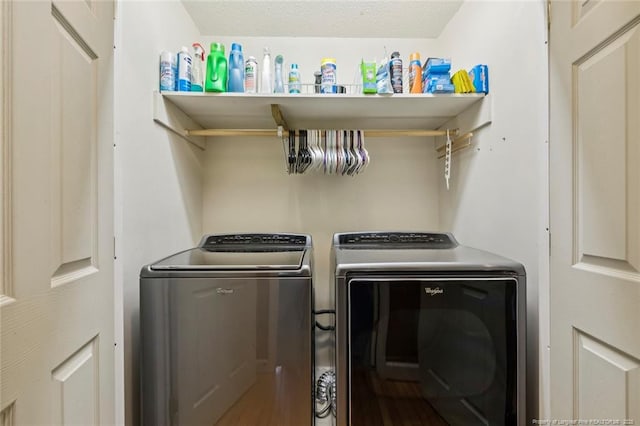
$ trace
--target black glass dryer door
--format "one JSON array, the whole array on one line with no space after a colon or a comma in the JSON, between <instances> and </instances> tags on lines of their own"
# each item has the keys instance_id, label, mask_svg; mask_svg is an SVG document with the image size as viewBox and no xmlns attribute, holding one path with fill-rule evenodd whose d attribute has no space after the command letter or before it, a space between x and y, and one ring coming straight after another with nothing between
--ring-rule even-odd
<instances>
[{"instance_id":1,"label":"black glass dryer door","mask_svg":"<svg viewBox=\"0 0 640 426\"><path fill-rule=\"evenodd\" d=\"M349 414L352 426L405 424L416 425L516 425L517 375L516 281L511 279L358 279L349 281Z\"/></svg>"}]
</instances>

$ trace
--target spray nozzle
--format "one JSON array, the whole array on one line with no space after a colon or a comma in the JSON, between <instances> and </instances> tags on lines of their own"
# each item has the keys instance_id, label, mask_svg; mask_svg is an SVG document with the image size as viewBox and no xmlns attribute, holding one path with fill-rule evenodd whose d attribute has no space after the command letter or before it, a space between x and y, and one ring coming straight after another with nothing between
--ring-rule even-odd
<instances>
[{"instance_id":1,"label":"spray nozzle","mask_svg":"<svg viewBox=\"0 0 640 426\"><path fill-rule=\"evenodd\" d=\"M203 62L204 60L204 53L205 51L203 47L200 43L195 42L195 43L192 44L192 46L194 50L195 55L200 57Z\"/></svg>"}]
</instances>

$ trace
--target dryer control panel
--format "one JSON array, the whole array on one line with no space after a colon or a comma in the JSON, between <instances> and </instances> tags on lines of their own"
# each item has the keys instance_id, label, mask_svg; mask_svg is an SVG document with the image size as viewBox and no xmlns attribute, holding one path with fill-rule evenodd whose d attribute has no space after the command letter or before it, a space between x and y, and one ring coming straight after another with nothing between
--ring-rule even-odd
<instances>
[{"instance_id":1,"label":"dryer control panel","mask_svg":"<svg viewBox=\"0 0 640 426\"><path fill-rule=\"evenodd\" d=\"M374 249L378 248L382 249L389 248L426 249L450 249L456 247L457 243L451 234L445 233L400 232L367 232L365 233L353 233L339 234L338 237L337 245L346 249Z\"/></svg>"}]
</instances>

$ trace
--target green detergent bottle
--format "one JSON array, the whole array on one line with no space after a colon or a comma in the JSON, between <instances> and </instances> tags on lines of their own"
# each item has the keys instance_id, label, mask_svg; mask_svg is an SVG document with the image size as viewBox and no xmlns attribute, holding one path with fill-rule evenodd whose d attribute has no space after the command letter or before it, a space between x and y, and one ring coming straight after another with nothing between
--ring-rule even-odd
<instances>
[{"instance_id":1,"label":"green detergent bottle","mask_svg":"<svg viewBox=\"0 0 640 426\"><path fill-rule=\"evenodd\" d=\"M219 43L211 43L210 48L210 52L207 59L205 90L207 92L225 92L227 87L227 60L225 56L225 49L223 44Z\"/></svg>"}]
</instances>

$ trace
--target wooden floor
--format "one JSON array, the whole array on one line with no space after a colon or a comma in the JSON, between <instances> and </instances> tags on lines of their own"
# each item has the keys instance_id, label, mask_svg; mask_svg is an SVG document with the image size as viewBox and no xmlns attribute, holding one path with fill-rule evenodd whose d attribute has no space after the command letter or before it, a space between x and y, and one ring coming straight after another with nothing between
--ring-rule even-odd
<instances>
[{"instance_id":1,"label":"wooden floor","mask_svg":"<svg viewBox=\"0 0 640 426\"><path fill-rule=\"evenodd\" d=\"M444 426L448 425L422 396L419 383L413 382L382 380L372 371L359 371L351 378L354 389L352 396L352 426ZM308 389L286 389L283 378L273 374L259 374L255 384L216 422L214 426L304 426L309 424L312 415Z\"/></svg>"},{"instance_id":2,"label":"wooden floor","mask_svg":"<svg viewBox=\"0 0 640 426\"><path fill-rule=\"evenodd\" d=\"M311 379L307 380L309 388L299 389L286 383L300 383L304 380L292 381L286 381L282 375L272 374L258 374L256 382L214 425L219 426L306 426L310 424L312 418L311 407Z\"/></svg>"},{"instance_id":3,"label":"wooden floor","mask_svg":"<svg viewBox=\"0 0 640 426\"><path fill-rule=\"evenodd\" d=\"M444 426L449 425L422 396L419 382L414 382L383 380L378 377L374 371L356 370L352 377L352 399L351 403L352 415L352 426Z\"/></svg>"}]
</instances>

